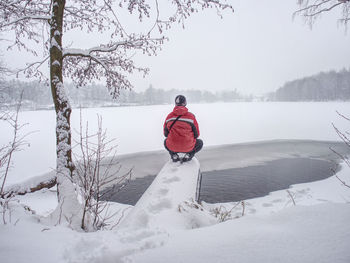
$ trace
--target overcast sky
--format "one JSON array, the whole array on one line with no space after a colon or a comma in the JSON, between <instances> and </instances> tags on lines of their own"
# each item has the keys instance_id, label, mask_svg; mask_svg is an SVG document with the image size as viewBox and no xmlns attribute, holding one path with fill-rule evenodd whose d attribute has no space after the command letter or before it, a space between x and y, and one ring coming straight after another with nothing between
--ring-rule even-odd
<instances>
[{"instance_id":1,"label":"overcast sky","mask_svg":"<svg viewBox=\"0 0 350 263\"><path fill-rule=\"evenodd\" d=\"M295 0L282 1L278 0L236 0L231 2L235 9L234 14L226 12L223 20L216 16L215 11L211 10L196 15L187 20L185 30L179 27L175 27L167 34L170 39L156 57L137 57L137 64L150 67L151 71L147 77L133 76L132 80L137 91L145 90L151 83L155 88L170 89L174 88L181 89L226 90L235 89L245 94L261 94L275 90L281 86L287 81L334 69L350 68L350 32L346 34L344 27L337 24L338 12L329 12L322 16L314 25L312 29L299 16L292 20L292 14L298 7ZM10 57L5 55L5 61L14 66L20 59L19 55L15 60L13 53Z\"/></svg>"},{"instance_id":2,"label":"overcast sky","mask_svg":"<svg viewBox=\"0 0 350 263\"><path fill-rule=\"evenodd\" d=\"M301 17L292 18L293 11L297 9L296 0L283 1L277 0L254 0L252 1L234 1L235 14L228 14L221 20L212 12L207 12L190 19L185 30L174 30L170 35L170 40L158 56L150 60L151 74L144 80L137 80L138 86L146 85L151 82L155 87L168 89L173 88L219 90L237 88L240 92L259 94L277 89L287 81L325 71L333 69L337 70L350 67L350 33L346 34L344 27L337 27L337 12L332 12L319 19L312 29L306 25Z\"/></svg>"}]
</instances>

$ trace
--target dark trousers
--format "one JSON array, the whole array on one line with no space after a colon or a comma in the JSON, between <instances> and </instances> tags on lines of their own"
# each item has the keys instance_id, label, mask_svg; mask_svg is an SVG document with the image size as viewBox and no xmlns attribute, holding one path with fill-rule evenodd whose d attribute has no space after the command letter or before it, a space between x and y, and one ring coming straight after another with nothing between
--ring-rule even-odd
<instances>
[{"instance_id":1,"label":"dark trousers","mask_svg":"<svg viewBox=\"0 0 350 263\"><path fill-rule=\"evenodd\" d=\"M189 152L187 152L191 155L193 155L201 150L203 146L203 141L200 139L196 139L196 142L193 150ZM171 155L175 153L176 152L171 151L166 145L166 138L164 141L164 146L166 149Z\"/></svg>"}]
</instances>

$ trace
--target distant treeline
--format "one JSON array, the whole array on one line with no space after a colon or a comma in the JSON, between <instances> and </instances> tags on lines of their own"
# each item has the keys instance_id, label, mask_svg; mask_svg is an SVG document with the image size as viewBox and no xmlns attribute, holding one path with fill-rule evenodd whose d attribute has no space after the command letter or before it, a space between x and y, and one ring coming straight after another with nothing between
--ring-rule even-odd
<instances>
[{"instance_id":1,"label":"distant treeline","mask_svg":"<svg viewBox=\"0 0 350 263\"><path fill-rule=\"evenodd\" d=\"M324 72L309 77L305 77L301 79L294 80L286 83L280 88L276 92L269 94L269 99L275 101L319 101L346 100L350 100L350 71L345 69L338 72L334 71L324 73Z\"/></svg>"},{"instance_id":2,"label":"distant treeline","mask_svg":"<svg viewBox=\"0 0 350 263\"><path fill-rule=\"evenodd\" d=\"M252 100L252 97L245 97L239 94L237 90L216 92L203 91L197 90L170 90L154 89L151 84L144 92L136 92L132 90L122 90L117 99L113 99L105 86L94 84L79 88L77 88L72 84L65 84L73 107L113 106L116 105L144 105L165 104L174 103L174 99L176 95L181 94L185 95L190 103L225 101L223 102L246 101ZM46 85L37 81L27 82L14 80L10 81L0 82L0 102L4 105L10 105L16 103L23 90L23 103L26 108L47 108L53 106L50 88Z\"/></svg>"}]
</instances>

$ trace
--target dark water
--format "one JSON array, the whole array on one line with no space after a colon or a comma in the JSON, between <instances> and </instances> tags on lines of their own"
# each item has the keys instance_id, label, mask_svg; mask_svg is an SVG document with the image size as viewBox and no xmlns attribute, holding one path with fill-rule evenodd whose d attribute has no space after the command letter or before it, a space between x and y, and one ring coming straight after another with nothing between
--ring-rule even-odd
<instances>
[{"instance_id":1,"label":"dark water","mask_svg":"<svg viewBox=\"0 0 350 263\"><path fill-rule=\"evenodd\" d=\"M332 176L337 165L333 162L325 160L321 160L305 158L289 158L287 159L281 159L268 162L262 165L256 165L247 167L213 171L202 173L202 181L200 193L200 200L210 203L215 203L237 201L263 196L273 191L287 189L290 185L294 184L310 182L324 179ZM118 191L110 191L105 196L105 200L113 201L126 204L134 205L156 177L152 175L130 181L125 187Z\"/></svg>"},{"instance_id":2,"label":"dark water","mask_svg":"<svg viewBox=\"0 0 350 263\"><path fill-rule=\"evenodd\" d=\"M290 185L315 181L325 179L333 175L337 165L333 162L329 161L304 158L294 158L292 159L282 159L271 161L263 165L258 165L241 168L237 168L225 170L205 172L202 173L202 182L200 194L200 199L209 203L213 203L237 201L264 196L273 191L287 189Z\"/></svg>"},{"instance_id":3,"label":"dark water","mask_svg":"<svg viewBox=\"0 0 350 263\"><path fill-rule=\"evenodd\" d=\"M153 181L156 176L154 175L151 175L140 178L137 178L133 180L132 180L128 183L121 189L114 189L108 188L104 191L108 191L103 195L103 200L111 201L126 204L135 205L136 203L147 189Z\"/></svg>"}]
</instances>

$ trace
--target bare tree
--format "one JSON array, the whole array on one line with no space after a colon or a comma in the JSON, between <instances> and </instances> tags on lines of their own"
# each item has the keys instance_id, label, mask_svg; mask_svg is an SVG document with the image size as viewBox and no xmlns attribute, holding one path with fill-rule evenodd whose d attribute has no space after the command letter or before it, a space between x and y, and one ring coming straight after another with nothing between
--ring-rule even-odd
<instances>
[{"instance_id":1,"label":"bare tree","mask_svg":"<svg viewBox=\"0 0 350 263\"><path fill-rule=\"evenodd\" d=\"M315 20L324 13L328 12L332 10L336 10L336 9L341 11L341 17L338 21L346 26L350 18L350 0L298 0L298 4L300 8L293 15L300 15L304 16L307 22L309 22L311 27Z\"/></svg>"},{"instance_id":2,"label":"bare tree","mask_svg":"<svg viewBox=\"0 0 350 263\"><path fill-rule=\"evenodd\" d=\"M81 228L85 230L93 229L95 230L103 227L107 218L103 216L103 212L108 209L108 203L102 200L104 196L107 192L102 190L106 185L112 182L117 186L111 189L117 191L116 187L119 188L131 178L131 170L119 176L119 172L121 167L116 159L116 147L113 143L113 140L107 140L106 131L102 129L102 117L98 115L98 131L94 134L89 134L88 121L85 126L85 131L83 130L82 117L80 112L80 122L79 139L76 145L79 149L77 154L74 154L76 167L74 174L74 180L79 187L83 202L83 213L81 223Z\"/></svg>"},{"instance_id":3,"label":"bare tree","mask_svg":"<svg viewBox=\"0 0 350 263\"><path fill-rule=\"evenodd\" d=\"M5 122L9 125L13 132L11 141L4 145L0 145L0 214L2 214L3 223L6 224L7 221L10 221L10 215L8 215L10 208L9 204L11 200L12 196L11 194L5 196L5 192L4 191L7 179L11 168L12 160L14 154L22 149L27 144L25 140L29 133L22 135L21 131L26 124L20 124L19 119L19 114L21 106L23 92L22 92L17 105L15 112L13 112L6 110L0 110L0 121ZM8 216L9 220L6 219Z\"/></svg>"},{"instance_id":4,"label":"bare tree","mask_svg":"<svg viewBox=\"0 0 350 263\"><path fill-rule=\"evenodd\" d=\"M7 144L0 146L0 183L1 181L0 190L0 197L3 196L5 184L11 167L12 158L14 153L21 150L23 146L27 144L24 138L29 134L21 135L20 133L21 129L26 125L24 124L19 124L19 112L21 107L22 95L17 105L15 112L7 111L0 111L0 120L5 122L12 128L13 132L12 140Z\"/></svg>"},{"instance_id":5,"label":"bare tree","mask_svg":"<svg viewBox=\"0 0 350 263\"><path fill-rule=\"evenodd\" d=\"M26 65L26 67L18 72L30 77L46 78L41 68L48 63L50 70L50 76L49 80L56 113L56 121L57 181L59 205L57 207L56 215L63 214L63 218L72 218L79 206L71 179L74 168L72 157L70 116L72 110L63 83L63 76L71 78L79 87L92 80L105 80L107 87L112 95L116 97L121 89L131 89L132 85L126 76L135 72L147 73L149 69L136 66L133 59L133 55L137 50L147 55L155 55L160 48L165 38L164 32L176 22L184 25L184 21L192 14L208 8L214 8L220 16L224 9L233 10L232 6L225 3L225 0L175 0L160 4L157 0L152 1L138 0L88 0L84 1L54 0L1 0L0 5L0 32L12 31L15 35L14 42L8 47L22 49L38 57L38 51L33 47L33 43L39 45L43 43L44 58ZM87 49L72 48L63 43L63 35L67 32L78 29L88 34L98 32L109 36L109 41ZM132 16L136 15L139 21L152 21L150 29L129 33L121 22L118 13L126 10ZM64 198L70 202L63 202Z\"/></svg>"}]
</instances>

